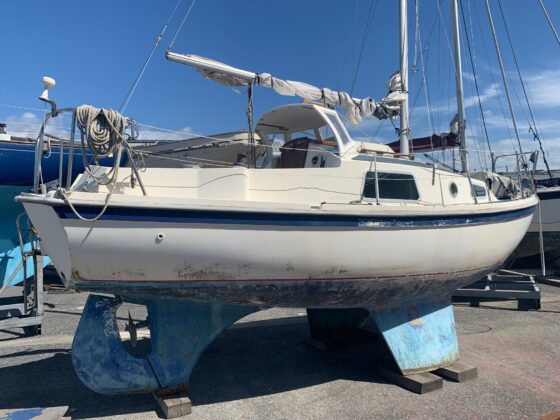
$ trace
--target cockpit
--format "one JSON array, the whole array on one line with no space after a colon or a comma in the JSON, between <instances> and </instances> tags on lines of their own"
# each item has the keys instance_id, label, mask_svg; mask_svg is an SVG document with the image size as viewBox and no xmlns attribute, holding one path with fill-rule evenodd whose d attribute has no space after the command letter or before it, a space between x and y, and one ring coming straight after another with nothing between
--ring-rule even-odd
<instances>
[{"instance_id":1,"label":"cockpit","mask_svg":"<svg viewBox=\"0 0 560 420\"><path fill-rule=\"evenodd\" d=\"M338 115L335 111L322 106L308 103L288 105L277 108L264 115L257 124L256 130L263 142L269 146L264 166L276 168L308 168L335 167L340 165L339 156L350 148L353 142Z\"/></svg>"}]
</instances>

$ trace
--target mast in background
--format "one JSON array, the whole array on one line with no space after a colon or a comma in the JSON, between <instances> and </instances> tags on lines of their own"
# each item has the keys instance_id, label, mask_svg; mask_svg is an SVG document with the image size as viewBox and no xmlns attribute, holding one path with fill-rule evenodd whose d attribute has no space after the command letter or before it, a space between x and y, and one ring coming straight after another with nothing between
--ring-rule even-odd
<instances>
[{"instance_id":1,"label":"mast in background","mask_svg":"<svg viewBox=\"0 0 560 420\"><path fill-rule=\"evenodd\" d=\"M546 18L550 28L552 31L555 37L558 44L560 45L560 38L552 22L548 13L542 0L539 0L540 5L543 12Z\"/></svg>"},{"instance_id":2,"label":"mast in background","mask_svg":"<svg viewBox=\"0 0 560 420\"><path fill-rule=\"evenodd\" d=\"M408 90L408 37L407 14L407 0L400 0L400 67L402 90L405 96L400 105L400 129L399 133L400 143L400 153L404 155L409 155L409 137L410 131L409 127Z\"/></svg>"},{"instance_id":3,"label":"mast in background","mask_svg":"<svg viewBox=\"0 0 560 420\"><path fill-rule=\"evenodd\" d=\"M462 70L461 55L459 26L457 0L451 0L450 2L452 33L453 37L454 49L455 78L456 86L457 112L457 118L460 154L461 160L462 170L463 174L469 171L467 144L465 132L466 128L465 113L463 89Z\"/></svg>"},{"instance_id":4,"label":"mast in background","mask_svg":"<svg viewBox=\"0 0 560 420\"><path fill-rule=\"evenodd\" d=\"M519 152L522 160L524 160L522 147L519 135L519 133L514 112L510 93L508 85L503 61L497 37L494 24L490 7L488 0L485 0L486 8L490 26L493 37L494 44L496 51L497 56L500 67L504 89L508 103L513 126L516 137L517 143L519 148Z\"/></svg>"}]
</instances>

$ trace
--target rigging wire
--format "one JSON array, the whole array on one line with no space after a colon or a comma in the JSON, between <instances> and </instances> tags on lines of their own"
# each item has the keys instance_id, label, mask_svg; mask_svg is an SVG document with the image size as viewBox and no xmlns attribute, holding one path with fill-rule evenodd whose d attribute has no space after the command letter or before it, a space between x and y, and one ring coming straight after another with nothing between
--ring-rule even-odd
<instances>
[{"instance_id":1,"label":"rigging wire","mask_svg":"<svg viewBox=\"0 0 560 420\"><path fill-rule=\"evenodd\" d=\"M192 10L197 0L193 0L191 4L183 18L180 25L173 38L167 50L170 51L177 38L182 29Z\"/></svg>"},{"instance_id":2,"label":"rigging wire","mask_svg":"<svg viewBox=\"0 0 560 420\"><path fill-rule=\"evenodd\" d=\"M506 115L501 95L498 94L497 97L501 113L503 119L507 134L513 149L515 149L515 145L513 141L513 137L511 131L510 125ZM483 50L485 54L486 62L489 64L488 67L489 68L492 81L492 86L497 88L498 84L497 82L497 78L494 72L494 68L491 64L490 56L483 36L480 37L483 46ZM478 26L479 33L482 34L483 32L482 27L480 22L481 20L479 15L477 6L477 2L474 2L474 10L476 15L476 19ZM470 0L468 0L469 4L470 6Z\"/></svg>"},{"instance_id":3,"label":"rigging wire","mask_svg":"<svg viewBox=\"0 0 560 420\"><path fill-rule=\"evenodd\" d=\"M526 169L527 165L523 152L516 121L510 95L508 86L503 62L498 41L494 25L491 11L489 3L489 0L485 0L486 7L490 25L492 31L493 37L494 42L499 63L506 95L507 98L513 125L519 149L521 160L524 167L523 169Z\"/></svg>"},{"instance_id":4,"label":"rigging wire","mask_svg":"<svg viewBox=\"0 0 560 420\"><path fill-rule=\"evenodd\" d=\"M363 54L365 47L366 42L370 27L374 17L378 2L378 0L371 0L370 6L366 23L366 25L363 36L360 50L357 63L352 82L350 91L350 95L353 95L354 90Z\"/></svg>"},{"instance_id":5,"label":"rigging wire","mask_svg":"<svg viewBox=\"0 0 560 420\"><path fill-rule=\"evenodd\" d=\"M560 45L560 38L555 28L547 11L544 5L543 0L539 0L540 5L542 10L553 33L555 37L558 44Z\"/></svg>"},{"instance_id":6,"label":"rigging wire","mask_svg":"<svg viewBox=\"0 0 560 420\"><path fill-rule=\"evenodd\" d=\"M350 46L347 51L343 66L340 73L336 86L336 90L340 90L340 85L348 64L351 53L354 49L357 31L357 27L356 23L357 17L358 2L359 1L355 0L354 5L353 25L353 29Z\"/></svg>"},{"instance_id":7,"label":"rigging wire","mask_svg":"<svg viewBox=\"0 0 560 420\"><path fill-rule=\"evenodd\" d=\"M517 58L515 52L510 34L509 27L507 23L501 0L498 0L498 3L502 18L506 32L507 37L510 47L522 89L529 113L531 118L531 122L529 124L529 131L534 135L534 140L538 141L540 149L543 155L543 160L547 170L549 176L552 180L552 175L545 153L541 139L539 135L537 127L531 105L528 96L524 81L522 76Z\"/></svg>"},{"instance_id":8,"label":"rigging wire","mask_svg":"<svg viewBox=\"0 0 560 420\"><path fill-rule=\"evenodd\" d=\"M424 51L429 51L429 49L436 24L439 22L436 14L429 33L424 46ZM423 90L419 89L413 99L411 107L410 105L410 110L409 119L411 118L415 110L418 99L422 91ZM417 65L413 64L412 83L414 85L414 78L416 71L414 67ZM439 0L440 4L441 4L443 0Z\"/></svg>"},{"instance_id":9,"label":"rigging wire","mask_svg":"<svg viewBox=\"0 0 560 420\"><path fill-rule=\"evenodd\" d=\"M420 57L420 61L422 69L422 82L424 90L426 105L428 112L428 119L430 134L430 139L431 153L432 159L434 156L433 133L434 133L433 126L433 121L428 91L428 85L426 75L424 59L424 54L420 37L419 9L420 0L415 0L416 18L416 30L417 34L416 37L419 44Z\"/></svg>"},{"instance_id":10,"label":"rigging wire","mask_svg":"<svg viewBox=\"0 0 560 420\"><path fill-rule=\"evenodd\" d=\"M475 47L475 34L473 24L471 4L470 0L467 0L470 34L472 41L472 63L475 69L477 69L477 59ZM479 143L483 143L482 144L484 150L484 144L482 140L483 136L481 133L486 131L486 119L481 108L481 117L478 121L478 134L480 139ZM483 152L484 160L483 158L484 165L483 169L487 172L489 172L486 157L492 158L492 151L489 146L488 154L485 152ZM466 27L466 21L464 18L465 28L465 32L468 36L468 30ZM476 73L474 73L472 78L476 78ZM490 141L488 136L486 133L487 140ZM472 88L472 82L471 84L471 90ZM462 4L461 9L462 11Z\"/></svg>"},{"instance_id":11,"label":"rigging wire","mask_svg":"<svg viewBox=\"0 0 560 420\"><path fill-rule=\"evenodd\" d=\"M470 59L471 68L473 72L474 84L478 103L487 144L490 154L492 153L492 150L487 129L486 121L485 119L480 96L480 92L478 83L476 70L474 64L474 57L468 33L463 6L463 2L459 1L461 12L462 20L465 31L465 37L468 51Z\"/></svg>"},{"instance_id":12,"label":"rigging wire","mask_svg":"<svg viewBox=\"0 0 560 420\"><path fill-rule=\"evenodd\" d=\"M28 107L15 105L0 103L0 107L1 107L26 110L40 112L45 112L45 110L43 109Z\"/></svg>"},{"instance_id":13,"label":"rigging wire","mask_svg":"<svg viewBox=\"0 0 560 420\"><path fill-rule=\"evenodd\" d=\"M177 10L182 0L178 0L173 10L162 29L157 37L155 42L150 53L144 63L141 69L120 106L118 112L123 113L127 106L138 85L148 66L167 29Z\"/></svg>"}]
</instances>

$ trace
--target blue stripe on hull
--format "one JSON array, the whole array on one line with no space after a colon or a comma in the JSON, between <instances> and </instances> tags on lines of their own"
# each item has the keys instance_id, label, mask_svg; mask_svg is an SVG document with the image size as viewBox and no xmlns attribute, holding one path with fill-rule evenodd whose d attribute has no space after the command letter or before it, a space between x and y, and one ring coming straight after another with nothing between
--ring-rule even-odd
<instances>
[{"instance_id":1,"label":"blue stripe on hull","mask_svg":"<svg viewBox=\"0 0 560 420\"><path fill-rule=\"evenodd\" d=\"M289 214L284 213L248 212L167 209L159 208L138 208L110 206L100 219L107 221L150 222L188 223L201 224L238 225L301 227L350 228L370 229L389 228L405 228L452 227L492 223L505 222L529 216L534 213L535 206L514 210L495 213L436 216L423 215L419 216L376 216L372 217L352 215ZM61 219L78 219L69 206L54 206L54 209ZM86 218L91 218L97 215L100 209L96 206L77 206L77 211Z\"/></svg>"}]
</instances>

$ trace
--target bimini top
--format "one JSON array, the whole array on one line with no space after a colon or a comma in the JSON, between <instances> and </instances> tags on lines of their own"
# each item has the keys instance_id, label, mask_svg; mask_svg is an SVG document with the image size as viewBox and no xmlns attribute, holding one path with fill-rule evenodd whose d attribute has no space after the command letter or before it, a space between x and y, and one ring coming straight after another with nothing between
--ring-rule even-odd
<instances>
[{"instance_id":1,"label":"bimini top","mask_svg":"<svg viewBox=\"0 0 560 420\"><path fill-rule=\"evenodd\" d=\"M270 111L261 117L257 124L256 129L257 133L262 137L273 138L283 137L284 142L288 142L294 138L304 136L308 138L320 141L336 142L338 150L342 152L348 148L352 142L351 138L335 110L308 103L281 106Z\"/></svg>"},{"instance_id":2,"label":"bimini top","mask_svg":"<svg viewBox=\"0 0 560 420\"><path fill-rule=\"evenodd\" d=\"M332 143L336 143L337 148L340 153L345 153L353 149L357 150L363 146L362 142L353 141L336 111L323 106L310 103L285 105L274 109L263 115L256 125L256 130L261 138L270 141L281 138L285 143L303 136L314 141ZM383 153L393 153L389 146L368 143L367 150Z\"/></svg>"}]
</instances>

